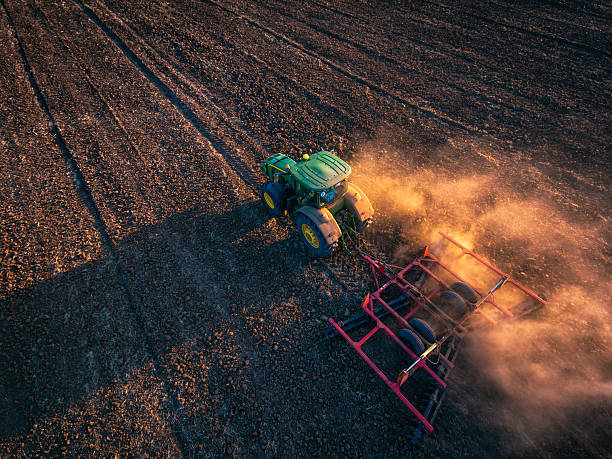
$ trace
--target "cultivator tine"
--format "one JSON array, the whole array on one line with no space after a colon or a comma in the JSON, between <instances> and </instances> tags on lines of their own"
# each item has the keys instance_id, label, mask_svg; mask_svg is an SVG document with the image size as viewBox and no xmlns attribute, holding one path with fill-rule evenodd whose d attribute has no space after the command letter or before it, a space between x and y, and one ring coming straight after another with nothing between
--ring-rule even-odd
<instances>
[{"instance_id":1,"label":"cultivator tine","mask_svg":"<svg viewBox=\"0 0 612 459\"><path fill-rule=\"evenodd\" d=\"M368 315L362 310L362 311L345 320L338 323L341 328L345 331L349 331L362 325L363 325L369 321ZM399 297L388 304L397 312L408 305L408 303L405 297ZM381 319L391 313L383 307L381 306L374 309L374 314ZM330 326L326 332L324 339L328 340L338 335L339 333L334 327Z\"/></svg>"}]
</instances>

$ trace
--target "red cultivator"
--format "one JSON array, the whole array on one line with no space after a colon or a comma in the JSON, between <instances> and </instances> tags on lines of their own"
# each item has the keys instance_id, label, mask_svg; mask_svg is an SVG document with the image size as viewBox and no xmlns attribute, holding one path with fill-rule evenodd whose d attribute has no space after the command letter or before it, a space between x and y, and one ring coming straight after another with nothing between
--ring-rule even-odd
<instances>
[{"instance_id":1,"label":"red cultivator","mask_svg":"<svg viewBox=\"0 0 612 459\"><path fill-rule=\"evenodd\" d=\"M336 323L331 317L327 338L341 334L414 415L413 443L421 443L427 434L433 432L433 423L445 395L448 376L453 367L459 344L466 331L466 322L476 313L491 324L496 322L496 316L516 317L545 304L544 300L446 234L440 233L448 244L448 251L457 253L452 259L444 262L426 247L423 254L403 268L383 263L361 252L361 256L370 264L378 290L366 295L361 306L363 311L344 322ZM391 378L374 362L372 351L369 356L363 348L380 330L400 349L402 370ZM361 339L353 340L346 332L368 322L374 325ZM469 282L463 272L471 272L469 277L477 279ZM390 320L381 320L387 315Z\"/></svg>"}]
</instances>

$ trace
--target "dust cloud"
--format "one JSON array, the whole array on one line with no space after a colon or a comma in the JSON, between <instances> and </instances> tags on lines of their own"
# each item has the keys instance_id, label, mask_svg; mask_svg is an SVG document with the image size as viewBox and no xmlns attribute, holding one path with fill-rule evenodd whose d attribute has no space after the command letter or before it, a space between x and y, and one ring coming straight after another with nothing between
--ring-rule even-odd
<instances>
[{"instance_id":1,"label":"dust cloud","mask_svg":"<svg viewBox=\"0 0 612 459\"><path fill-rule=\"evenodd\" d=\"M466 351L475 367L486 369L486 375L479 376L484 383L497 387L498 420L504 430L511 430L529 442L542 433L567 429L572 415L594 405L609 406L612 399L612 380L610 291L609 225L603 208L589 218L584 210L592 196L581 196L560 186L525 161L504 161L503 152L471 146L468 152L462 145L454 144L441 150L428 152L429 158L421 161L424 152L400 152L382 151L368 144L353 159L354 180L371 199L377 215L374 231L395 242L390 247L396 262L405 262L426 244L434 245L440 238L438 231L443 231L491 261L514 278L548 299L548 305L521 320L501 320L495 326L479 327L467 341ZM486 293L497 278L479 272L471 263L463 263L456 268ZM507 297L497 296L496 301L510 305L519 301L522 294L507 288Z\"/></svg>"}]
</instances>

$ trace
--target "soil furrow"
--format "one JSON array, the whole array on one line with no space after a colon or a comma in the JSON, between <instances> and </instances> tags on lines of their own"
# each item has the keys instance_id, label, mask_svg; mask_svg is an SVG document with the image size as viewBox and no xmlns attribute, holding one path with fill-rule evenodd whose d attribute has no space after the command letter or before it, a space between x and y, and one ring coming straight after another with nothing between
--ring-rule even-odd
<instances>
[{"instance_id":1,"label":"soil furrow","mask_svg":"<svg viewBox=\"0 0 612 459\"><path fill-rule=\"evenodd\" d=\"M604 49L595 48L591 46L580 43L549 34L527 29L526 28L495 20L478 14L470 13L463 11L446 4L424 0L423 3L427 3L458 14L462 16L471 18L497 26L510 29L526 35L530 35L539 38L554 42L565 46L570 49L584 51L599 56L612 56L612 53Z\"/></svg>"},{"instance_id":2,"label":"soil furrow","mask_svg":"<svg viewBox=\"0 0 612 459\"><path fill-rule=\"evenodd\" d=\"M418 21L423 21L430 26L434 27L438 25L443 29L454 29L461 32L470 31L470 44L473 51L477 51L476 56L489 57L494 60L500 57L486 52L479 44L483 39L487 42L494 40L500 44L500 50L502 43L509 44L515 49L528 56L533 61L539 62L543 65L557 65L557 60L553 55L557 53L568 56L574 55L576 50L568 48L554 48L550 46L544 46L543 42L535 42L526 39L521 31L517 30L515 34L507 34L503 39L486 32L496 30L496 20L478 17L471 17L470 13L462 12L458 15L453 14L454 9L449 6L432 2L424 2L434 7L434 11L424 7L403 5L399 11L415 13L419 18L409 17ZM580 77L600 83L605 82L606 75L594 73L590 68L581 73ZM588 55L595 61L596 53L583 52L584 56ZM481 20L483 24L475 24L473 19ZM569 63L570 68L578 70L576 65ZM512 29L510 25L499 25L503 28ZM539 45L534 47L534 42Z\"/></svg>"},{"instance_id":3,"label":"soil furrow","mask_svg":"<svg viewBox=\"0 0 612 459\"><path fill-rule=\"evenodd\" d=\"M610 15L606 15L600 14L596 12L588 11L585 9L580 9L569 6L568 5L551 0L540 0L544 3L550 5L554 8L562 10L570 11L577 14L583 15L587 15L608 21L612 18Z\"/></svg>"},{"instance_id":4,"label":"soil furrow","mask_svg":"<svg viewBox=\"0 0 612 459\"><path fill-rule=\"evenodd\" d=\"M396 70L399 75L418 75L428 80L439 83L443 87L456 90L481 102L492 104L506 108L516 113L525 114L524 109L495 98L483 94L468 90L463 87L439 78L431 74L412 68L407 67L406 64L379 52L365 45L333 32L323 27L318 26L312 22L309 23L293 14L286 13L275 10L278 14L291 19L315 31L336 41L342 42L380 61L391 64L396 67ZM270 2L266 2L259 5L270 8ZM428 103L433 103L428 99Z\"/></svg>"},{"instance_id":5,"label":"soil furrow","mask_svg":"<svg viewBox=\"0 0 612 459\"><path fill-rule=\"evenodd\" d=\"M304 97L315 107L320 109L322 113L330 114L343 123L346 129L340 132L355 128L354 122L346 111L341 108L327 102L322 99L321 95L315 93L292 77L280 71L280 68L271 65L256 55L251 53L246 49L237 49L236 51L245 57L254 62L266 72L285 84L287 89L293 88L300 97ZM213 95L196 79L188 74L188 70L174 57L160 50L158 46L153 45L151 41L146 39L140 30L128 20L123 18L102 2L98 1L105 9L134 33L139 39L183 78L190 80L192 85L206 92L206 98L219 108L228 117L253 139L254 135L246 126L244 122L240 121L234 115L229 115L225 109L221 108L220 102L227 102L225 94L217 94ZM261 142L258 138L255 142ZM268 151L270 146L265 147Z\"/></svg>"},{"instance_id":6,"label":"soil furrow","mask_svg":"<svg viewBox=\"0 0 612 459\"><path fill-rule=\"evenodd\" d=\"M62 153L66 163L72 174L75 186L93 218L102 243L108 252L113 262L129 308L134 323L138 329L144 341L147 352L153 359L153 367L155 375L162 381L166 381L166 377L159 368L159 359L155 351L150 335L144 327L143 312L135 302L123 268L120 263L115 245L110 237L105 223L100 214L98 207L86 182L73 156L69 150L37 82L29 63L11 16L6 7L4 0L0 0L1 3L17 41L25 72L40 105L50 121L50 129L54 136L58 147ZM176 441L183 456L189 453L188 443L182 433L182 429L175 429ZM172 409L175 413L179 413L179 404L172 391L166 390L172 404Z\"/></svg>"},{"instance_id":7,"label":"soil furrow","mask_svg":"<svg viewBox=\"0 0 612 459\"><path fill-rule=\"evenodd\" d=\"M211 106L217 114L219 114L230 129L244 140L255 150L264 156L270 155L267 149L263 144L260 139L255 137L254 135L245 124L222 108L211 93L203 85L180 69L179 63L172 57L165 54L149 41L142 34L130 21L126 20L117 14L100 0L97 0L97 4L108 12L115 20L133 33L148 52L152 55L154 59L166 66L167 70L175 75L178 79L177 86L186 85L190 88L192 94L195 93L194 98L199 98L204 103Z\"/></svg>"},{"instance_id":8,"label":"soil furrow","mask_svg":"<svg viewBox=\"0 0 612 459\"><path fill-rule=\"evenodd\" d=\"M57 146L62 153L64 159L73 176L74 184L81 198L86 205L95 222L101 241L110 253L111 257L116 258L116 253L114 247L107 230L106 225L101 217L98 207L93 198L90 190L74 158L69 150L45 99L35 78L27 58L18 33L11 15L7 9L4 0L0 1L17 42L22 61L23 66L29 82L40 106L49 119L51 133L54 135Z\"/></svg>"},{"instance_id":9,"label":"soil furrow","mask_svg":"<svg viewBox=\"0 0 612 459\"><path fill-rule=\"evenodd\" d=\"M94 95L101 100L105 108L111 115L114 121L128 143L131 150L136 153L139 158L144 158L145 156L138 145L134 142L134 137L128 130L117 113L107 99L101 92L99 87L91 77L91 73L89 69L82 66L82 65L67 44L65 39L60 34L56 34L61 43L63 49L72 57L75 62L79 62L79 66L82 70L88 86ZM51 21L43 8L38 10L49 24ZM144 197L146 193L138 183L137 188L140 195Z\"/></svg>"},{"instance_id":10,"label":"soil furrow","mask_svg":"<svg viewBox=\"0 0 612 459\"><path fill-rule=\"evenodd\" d=\"M491 65L491 62L498 63L497 69L502 70L502 74L511 70L515 76L526 77L520 69L506 69L507 64L514 59L508 60L506 54L491 53L487 47L482 45L495 41L498 45L497 49L505 53L509 50L518 51L522 58L540 67L547 72L556 71L559 78L576 78L600 84L602 88L606 89L607 74L589 68L585 69L571 61L564 63L564 67L568 67L573 71L569 76L564 68L559 68L556 54L560 51L547 47L534 47L531 41L517 40L517 36L507 34L502 38L498 38L494 27L488 26L478 27L468 20L463 21L446 10L441 8L437 11L431 11L425 8L418 8L418 5L411 6L405 5L396 8L385 5L380 7L391 10L395 16L391 23L401 25L406 20L423 25L428 29L427 33L436 36L441 35L448 38L449 29L454 31L461 44L454 52L469 56L483 66ZM575 53L565 52L566 57L573 57ZM443 45L446 49L452 41ZM401 27L397 31L402 32Z\"/></svg>"},{"instance_id":11,"label":"soil furrow","mask_svg":"<svg viewBox=\"0 0 612 459\"><path fill-rule=\"evenodd\" d=\"M109 13L113 18L136 36L140 43L151 56L155 60L162 63L166 68L164 70L173 74L178 78L177 85L185 92L185 85L190 88L190 93L195 100L202 99L197 102L212 106L230 128L234 132L258 152L261 159L270 155L268 148L262 144L261 140L255 136L243 122L227 112L220 104L219 100L220 96L213 96L208 89L181 68L180 63L173 57L162 51L149 40L129 21L120 16L100 0L96 2ZM321 104L314 94L274 69L257 57L242 50L245 56L256 61L260 65L276 75L285 83L291 83L301 90L310 101ZM348 116L337 109L326 104L324 109L334 111L343 121L348 122Z\"/></svg>"},{"instance_id":12,"label":"soil furrow","mask_svg":"<svg viewBox=\"0 0 612 459\"><path fill-rule=\"evenodd\" d=\"M477 134L483 134L484 132L476 128L464 124L441 114L430 108L423 105L407 99L387 90L380 86L371 82L366 79L329 59L309 49L283 34L279 33L268 27L217 2L210 0L202 0L200 1L214 5L226 12L241 18L251 25L268 33L284 44L293 48L307 55L316 60L321 61L331 68L354 81L388 98L411 108L420 113L425 117L437 120L451 127L468 133Z\"/></svg>"},{"instance_id":13,"label":"soil furrow","mask_svg":"<svg viewBox=\"0 0 612 459\"><path fill-rule=\"evenodd\" d=\"M362 32L359 37L365 40L366 36L378 36L383 29L385 34L392 34L396 37L394 43L396 47L403 43L409 43L430 51L438 56L443 57L445 61L438 64L432 72L438 71L446 66L457 67L456 63L452 59L459 59L471 65L468 69L462 68L453 69L457 79L471 78L479 85L484 83L490 89L504 91L507 95L497 97L501 98L520 97L521 104L538 104L534 110L567 111L568 106L558 103L554 94L542 94L538 89L539 79L532 82L533 89L526 85L518 87L515 80L527 78L529 75L524 72L514 72L513 79L507 82L508 76L508 70L502 66L494 66L490 63L496 61L496 56L485 53L475 53L467 49L460 50L449 47L450 43L443 44L432 41L428 43L408 37L401 28L395 28L393 24L376 25L360 16L350 16L365 25L370 29L367 34L363 34L363 28L359 28ZM439 28L439 24L429 21L425 21L409 16L408 19L433 28ZM313 1L319 7L337 14L343 13L339 10ZM590 102L606 111L610 109L597 98ZM348 29L345 33L349 34L353 31ZM379 47L381 43L379 39L376 43Z\"/></svg>"},{"instance_id":14,"label":"soil furrow","mask_svg":"<svg viewBox=\"0 0 612 459\"><path fill-rule=\"evenodd\" d=\"M483 110L492 111L493 107L503 107L515 114L523 115L521 122L525 124L525 128L536 124L540 125L557 126L559 118L552 118L543 115L544 109L542 105L525 108L508 103L503 99L490 97L478 92L468 90L463 87L451 83L424 72L410 68L410 62L400 62L391 57L380 53L362 44L346 38L338 34L316 25L314 18L310 17L308 21L300 19L296 15L283 12L275 8L274 12L289 18L334 40L346 43L351 46L378 60L392 64L397 75L420 75L430 81L439 82L442 87L451 88L456 90L469 99L478 101L484 104ZM495 113L504 122L511 116L507 113ZM554 112L558 115L559 106L547 107L546 112ZM440 102L433 102L428 95L423 96L429 100L429 106ZM431 92L441 93L437 89ZM270 4L266 3L266 7L270 8ZM445 95L449 92L442 90ZM348 49L346 54L351 54Z\"/></svg>"},{"instance_id":15,"label":"soil furrow","mask_svg":"<svg viewBox=\"0 0 612 459\"><path fill-rule=\"evenodd\" d=\"M181 62L181 67L201 81L208 87L213 87L215 96L221 100L226 108L239 110L242 121L249 123L259 136L283 140L269 146L272 150L283 151L300 149L300 144L306 143L308 148L316 148L315 139L333 138L351 132L371 135L378 123L369 122L368 118L373 115L385 123L392 121L385 114L400 104L374 92L365 86L367 98L354 97L355 90L349 92L349 87L361 92L364 85L351 81L340 74L336 77L319 61L319 65L314 67L300 54L271 45L269 35L253 34L256 29L241 21L236 24L244 34L253 35L252 45L244 47L238 43L232 27L218 32L212 29L213 36L193 35L202 16L213 16L209 20L216 21L223 11L213 7L208 7L201 11L186 8L184 12L177 12L173 7L163 13L183 22L187 25L179 31L169 29L162 34L153 34L157 43L169 54L175 54L174 41L184 41L190 44L184 48L184 53L176 53L175 59ZM138 23L141 30L149 30L157 21L150 15L140 15L131 10L122 12ZM294 97L291 85L279 85L287 78L294 81L299 87L306 88L312 97ZM283 101L281 106L272 105L263 96L270 93L272 98L278 95ZM319 130L322 125L317 119L329 120L330 133L323 133ZM209 52L219 47L225 47L230 51L220 60L216 52ZM382 107L375 112L365 102L373 100ZM253 118L252 113L261 112L263 107L267 112L265 117ZM414 122L409 110L399 118ZM325 105L309 103L312 99L325 101ZM233 22L234 18L225 15L222 20L226 21ZM288 56L292 63L289 67L283 62ZM276 69L275 73L267 73L266 68ZM279 81L278 73L286 76ZM317 141L318 146L324 145L324 141ZM222 35L218 44L216 34ZM347 119L346 113L350 113L350 123ZM253 60L257 62L257 66L251 65Z\"/></svg>"},{"instance_id":16,"label":"soil furrow","mask_svg":"<svg viewBox=\"0 0 612 459\"><path fill-rule=\"evenodd\" d=\"M534 122L530 122L521 118L513 119L509 126L515 125L520 128L519 134L511 131L505 132L510 129L505 127L508 122L508 118L497 113L490 109L486 109L487 116L491 118L491 122L474 127L470 116L465 113L461 112L461 118L467 118L471 120L467 122L461 120L460 124L468 129L468 132L474 133L476 131L483 133L501 140L516 140L521 135L525 137L533 135L538 131L547 132L551 131L551 127L560 133L568 129L564 126L557 127L559 123L556 122L552 119L548 120L534 109ZM333 60L322 55L321 52L315 51L303 44L302 40L298 43L289 37L292 44L288 44L297 50L306 51L316 59L323 59L326 64L330 64L341 67L340 72L349 72L353 76L365 81L366 86L374 84L379 88L382 88L384 95L392 100L403 100L402 96L398 95L396 91L390 91L382 87L345 67L337 63L337 59ZM585 144L582 137L583 133L581 130L572 138L576 139L572 146L577 150L581 151L589 149ZM589 143L596 145L598 150L606 148L606 143L601 141L596 130L588 138ZM258 28L265 27L261 30L271 29L249 16L244 20L254 22ZM448 110L460 110L460 104L451 104L452 99L446 101ZM288 37L276 29L272 30L281 38L276 37L281 41L286 40ZM493 134L488 127L491 123L496 124L500 132ZM475 107L473 118L480 118L480 111ZM575 115L568 111L567 118L571 120ZM431 104L420 104L421 107L425 106L429 109ZM533 129L535 120L537 120L537 130ZM453 121L459 120L459 116L454 116ZM231 9L230 9L234 14L242 15ZM285 27L293 31L292 27L285 25ZM498 117L500 118L499 122L492 120ZM471 108L471 105L466 101L463 102ZM572 123L572 126L580 127L580 125ZM208 3L214 3L218 5L218 2L211 2L207 0ZM308 41L309 37L307 33L305 40ZM357 80L361 85L365 82ZM424 100L419 95L418 100ZM434 110L437 114L440 111ZM338 67L334 70L338 71ZM509 128L514 130L517 128ZM224 5L223 8L227 9Z\"/></svg>"},{"instance_id":17,"label":"soil furrow","mask_svg":"<svg viewBox=\"0 0 612 459\"><path fill-rule=\"evenodd\" d=\"M145 77L159 90L161 94L171 102L183 116L210 144L216 151L220 153L236 172L245 183L255 190L258 190L257 181L250 166L243 162L241 158L231 155L226 145L206 128L205 124L200 120L191 108L187 105L154 73L136 56L123 40L122 40L102 22L98 16L87 6L79 0L73 0L83 11L87 15L91 21L95 23Z\"/></svg>"},{"instance_id":18,"label":"soil furrow","mask_svg":"<svg viewBox=\"0 0 612 459\"><path fill-rule=\"evenodd\" d=\"M495 1L489 1L488 3L501 9L501 11L513 11L517 15L514 17L526 20L535 18L539 19L537 25L540 27L550 27L554 24L561 28L564 33L573 32L572 28L578 28L588 32L599 32L600 30L593 25L583 24L579 24L575 22L576 17L574 16L574 22L572 22L571 18L563 19L556 17L552 17L550 14L542 13L541 8L532 8L519 4L505 4Z\"/></svg>"}]
</instances>

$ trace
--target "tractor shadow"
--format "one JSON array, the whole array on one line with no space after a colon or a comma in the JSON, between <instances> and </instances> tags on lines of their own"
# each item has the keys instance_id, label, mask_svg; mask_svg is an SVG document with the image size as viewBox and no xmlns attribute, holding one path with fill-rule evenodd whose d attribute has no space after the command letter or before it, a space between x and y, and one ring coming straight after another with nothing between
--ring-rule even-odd
<instances>
[{"instance_id":1,"label":"tractor shadow","mask_svg":"<svg viewBox=\"0 0 612 459\"><path fill-rule=\"evenodd\" d=\"M19 291L0 301L0 391L0 442L10 441L12 437L25 435L44 419L66 412L70 406L104 386L114 383L152 360L159 365L165 364L166 356L186 342L200 340L237 319L246 304L255 311L269 309L272 296L280 283L288 287L300 281L300 273L311 260L304 256L307 249L296 247L297 236L270 218L259 201L248 201L227 212L213 215L202 209L194 209L176 215L157 225L142 228L116 243L118 254L127 281L129 296L119 278L115 264L106 258L90 262ZM210 373L224 377L223 361L211 362Z\"/></svg>"}]
</instances>

